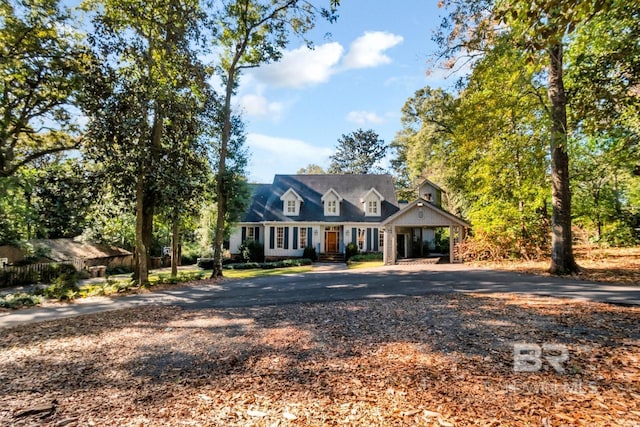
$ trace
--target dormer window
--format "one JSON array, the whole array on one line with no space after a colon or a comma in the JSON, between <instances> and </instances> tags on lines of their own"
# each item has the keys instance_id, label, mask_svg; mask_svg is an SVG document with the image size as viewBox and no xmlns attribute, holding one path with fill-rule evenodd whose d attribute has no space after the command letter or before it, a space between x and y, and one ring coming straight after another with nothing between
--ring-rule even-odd
<instances>
[{"instance_id":1,"label":"dormer window","mask_svg":"<svg viewBox=\"0 0 640 427\"><path fill-rule=\"evenodd\" d=\"M343 199L332 187L322 196L321 200L324 205L324 216L340 216L340 204Z\"/></svg>"},{"instance_id":2,"label":"dormer window","mask_svg":"<svg viewBox=\"0 0 640 427\"><path fill-rule=\"evenodd\" d=\"M295 215L297 211L297 202L294 200L287 200L287 204L286 213L288 215Z\"/></svg>"},{"instance_id":3,"label":"dormer window","mask_svg":"<svg viewBox=\"0 0 640 427\"><path fill-rule=\"evenodd\" d=\"M384 198L374 187L365 194L361 200L364 205L364 210L365 216L381 216L381 204L384 200Z\"/></svg>"},{"instance_id":4,"label":"dormer window","mask_svg":"<svg viewBox=\"0 0 640 427\"><path fill-rule=\"evenodd\" d=\"M378 201L376 200L369 200L367 206L367 214L371 216L377 216L378 214Z\"/></svg>"},{"instance_id":5,"label":"dormer window","mask_svg":"<svg viewBox=\"0 0 640 427\"><path fill-rule=\"evenodd\" d=\"M290 188L280 198L283 202L283 214L286 216L298 216L300 213L300 208L303 200L294 190Z\"/></svg>"}]
</instances>

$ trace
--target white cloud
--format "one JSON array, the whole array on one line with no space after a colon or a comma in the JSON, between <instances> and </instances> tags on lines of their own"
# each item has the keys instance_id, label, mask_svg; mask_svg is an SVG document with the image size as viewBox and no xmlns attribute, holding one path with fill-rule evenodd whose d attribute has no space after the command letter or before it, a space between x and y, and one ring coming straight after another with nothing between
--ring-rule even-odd
<instances>
[{"instance_id":1,"label":"white cloud","mask_svg":"<svg viewBox=\"0 0 640 427\"><path fill-rule=\"evenodd\" d=\"M375 112L363 111L350 111L347 116L347 120L354 123L359 125L374 124L383 124L386 120Z\"/></svg>"},{"instance_id":2,"label":"white cloud","mask_svg":"<svg viewBox=\"0 0 640 427\"><path fill-rule=\"evenodd\" d=\"M279 62L265 65L252 71L253 75L261 82L281 87L299 88L325 82L336 72L335 68L343 54L344 48L338 43L334 42L321 45L312 50L304 46L294 50L286 51Z\"/></svg>"},{"instance_id":3,"label":"white cloud","mask_svg":"<svg viewBox=\"0 0 640 427\"><path fill-rule=\"evenodd\" d=\"M401 36L386 32L378 32L367 32L352 43L348 52L343 61L344 67L349 69L354 68L366 68L375 67L379 65L390 63L392 59L384 54L385 51L399 44L403 41L403 37Z\"/></svg>"},{"instance_id":4,"label":"white cloud","mask_svg":"<svg viewBox=\"0 0 640 427\"><path fill-rule=\"evenodd\" d=\"M249 167L250 173L250 180L267 183L272 182L274 174L294 174L300 169L312 163L324 166L328 163L329 157L334 151L330 148L314 146L302 140L276 137L258 134L249 134L246 139L252 155Z\"/></svg>"},{"instance_id":5,"label":"white cloud","mask_svg":"<svg viewBox=\"0 0 640 427\"><path fill-rule=\"evenodd\" d=\"M284 109L284 105L279 102L269 102L266 97L265 97L260 94L248 94L240 97L239 102L242 109L247 116L268 117L276 120L279 119Z\"/></svg>"}]
</instances>

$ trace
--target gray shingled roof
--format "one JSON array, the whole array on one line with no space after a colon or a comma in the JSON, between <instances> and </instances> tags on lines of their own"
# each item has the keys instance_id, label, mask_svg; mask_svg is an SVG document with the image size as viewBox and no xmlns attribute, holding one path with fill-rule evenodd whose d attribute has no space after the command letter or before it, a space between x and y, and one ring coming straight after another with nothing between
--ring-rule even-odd
<instances>
[{"instance_id":1,"label":"gray shingled roof","mask_svg":"<svg viewBox=\"0 0 640 427\"><path fill-rule=\"evenodd\" d=\"M364 222L381 221L392 215L399 210L397 199L391 175L337 174L327 174L325 175L276 175L272 184L264 184L255 186L251 204L242 222L283 221L354 222ZM360 199L374 187L383 197L380 217L368 217L364 215L364 209ZM279 198L291 187L304 201L301 207L299 216L288 217L283 214L283 203ZM340 205L340 216L324 217L324 209L321 198L332 187L343 199Z\"/></svg>"}]
</instances>

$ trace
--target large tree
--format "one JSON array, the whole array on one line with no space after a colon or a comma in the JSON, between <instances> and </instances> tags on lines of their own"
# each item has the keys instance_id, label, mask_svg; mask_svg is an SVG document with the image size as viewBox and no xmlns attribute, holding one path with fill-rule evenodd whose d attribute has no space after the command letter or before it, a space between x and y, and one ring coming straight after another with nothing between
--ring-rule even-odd
<instances>
[{"instance_id":1,"label":"large tree","mask_svg":"<svg viewBox=\"0 0 640 427\"><path fill-rule=\"evenodd\" d=\"M186 96L198 97L205 75L194 50L198 40L201 17L197 0L159 0L147 1L131 0L119 1L105 0L96 4L95 31L91 39L95 51L103 57L104 79L97 74L92 86L93 91L85 100L85 106L90 116L90 142L88 153L101 163L115 188L126 191L133 187L136 213L136 279L143 284L148 281L148 262L153 231L153 218L162 197L163 190L171 187L162 184L162 163L172 145L167 133L170 122L181 116L193 114L185 109L194 103L181 104L178 100Z\"/></svg>"},{"instance_id":2,"label":"large tree","mask_svg":"<svg viewBox=\"0 0 640 427\"><path fill-rule=\"evenodd\" d=\"M58 6L58 0L0 0L0 177L6 177L15 173L20 167L46 155L78 147L80 142L77 125L73 119L73 108L92 60L77 34L72 29L68 12Z\"/></svg>"},{"instance_id":3,"label":"large tree","mask_svg":"<svg viewBox=\"0 0 640 427\"><path fill-rule=\"evenodd\" d=\"M226 225L229 198L231 194L232 186L227 173L227 160L232 130L233 115L231 101L237 87L242 70L257 67L280 59L285 48L288 44L290 33L302 36L313 28L317 15L333 20L338 0L329 0L329 9L319 8L304 0L223 0L221 9L215 12L214 24L217 44L221 47L219 63L216 68L224 86L224 100L222 114L222 129L218 151L218 164L216 170L216 182L217 216L214 241L214 265L212 277L222 277L222 254Z\"/></svg>"},{"instance_id":4,"label":"large tree","mask_svg":"<svg viewBox=\"0 0 640 427\"><path fill-rule=\"evenodd\" d=\"M365 174L374 173L381 170L379 163L384 157L387 151L387 147L384 142L373 129L365 130L359 129L348 134L344 134L339 138L336 153L330 156L331 162L328 169L329 173Z\"/></svg>"},{"instance_id":5,"label":"large tree","mask_svg":"<svg viewBox=\"0 0 640 427\"><path fill-rule=\"evenodd\" d=\"M569 274L579 270L573 255L571 221L571 198L569 168L568 137L570 133L567 121L568 98L565 89L565 74L564 53L567 42L578 28L586 24L612 4L622 4L616 1L591 0L582 2L565 2L554 0L450 0L443 3L450 7L451 15L443 21L442 30L436 39L445 47L445 56L449 58L481 56L498 46L506 33L514 47L528 53L532 60L545 64L547 98L546 102L549 127L547 142L551 161L552 217L552 243L550 271L555 274Z\"/></svg>"}]
</instances>

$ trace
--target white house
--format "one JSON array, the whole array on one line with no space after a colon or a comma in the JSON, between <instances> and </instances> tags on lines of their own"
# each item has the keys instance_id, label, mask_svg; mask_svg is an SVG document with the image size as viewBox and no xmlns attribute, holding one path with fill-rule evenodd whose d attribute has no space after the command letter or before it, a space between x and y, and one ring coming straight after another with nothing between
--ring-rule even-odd
<instances>
[{"instance_id":1,"label":"white house","mask_svg":"<svg viewBox=\"0 0 640 427\"><path fill-rule=\"evenodd\" d=\"M230 241L230 252L238 255L241 244L249 239L261 242L264 246L266 259L279 259L303 256L304 247L313 246L321 260L343 260L346 246L350 243L356 244L361 252L383 252L385 264L393 264L400 258L411 258L425 256L429 245L434 243L437 228L447 230L450 240L450 261L459 262L456 247L469 223L440 208L442 189L429 181L425 181L419 186L416 200L408 204L398 203L392 177L388 175L329 174L325 175L276 175L272 184L256 184L248 211L231 234Z\"/></svg>"}]
</instances>

